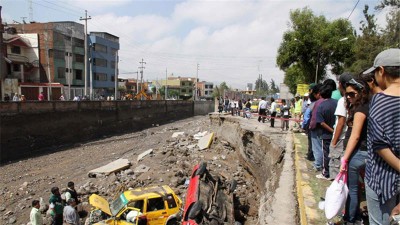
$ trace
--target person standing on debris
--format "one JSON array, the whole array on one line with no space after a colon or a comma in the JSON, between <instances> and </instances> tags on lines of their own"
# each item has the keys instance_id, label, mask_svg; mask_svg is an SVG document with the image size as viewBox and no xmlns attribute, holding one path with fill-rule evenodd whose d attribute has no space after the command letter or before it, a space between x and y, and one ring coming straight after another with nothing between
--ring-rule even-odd
<instances>
[{"instance_id":1,"label":"person standing on debris","mask_svg":"<svg viewBox=\"0 0 400 225\"><path fill-rule=\"evenodd\" d=\"M51 195L49 200L50 206L51 211L52 221L51 225L62 225L63 223L63 204L60 192L58 187L52 187L51 190L52 195Z\"/></svg>"},{"instance_id":2,"label":"person standing on debris","mask_svg":"<svg viewBox=\"0 0 400 225\"><path fill-rule=\"evenodd\" d=\"M262 120L263 123L265 123L266 115L267 106L267 102L265 101L265 97L261 97L261 101L259 102L258 109L259 116L258 118L258 122L260 122Z\"/></svg>"},{"instance_id":3,"label":"person standing on debris","mask_svg":"<svg viewBox=\"0 0 400 225\"><path fill-rule=\"evenodd\" d=\"M271 98L271 106L270 110L271 114L271 123L270 127L274 127L275 117L277 113L276 108L277 110L277 105L274 98L272 96Z\"/></svg>"},{"instance_id":4,"label":"person standing on debris","mask_svg":"<svg viewBox=\"0 0 400 225\"><path fill-rule=\"evenodd\" d=\"M285 127L287 132L289 129L289 125L290 111L290 107L287 103L285 99L283 99L282 102L282 119L283 119L281 124L282 131L284 131Z\"/></svg>"},{"instance_id":5,"label":"person standing on debris","mask_svg":"<svg viewBox=\"0 0 400 225\"><path fill-rule=\"evenodd\" d=\"M227 96L225 96L225 98L223 102L224 108L224 112L227 113L229 109L229 100Z\"/></svg>"},{"instance_id":6,"label":"person standing on debris","mask_svg":"<svg viewBox=\"0 0 400 225\"><path fill-rule=\"evenodd\" d=\"M75 200L76 204L78 205L80 202L78 198L78 195L74 187L74 182L70 181L67 185L67 189L65 195L65 199L67 203L70 198L76 199Z\"/></svg>"},{"instance_id":7,"label":"person standing on debris","mask_svg":"<svg viewBox=\"0 0 400 225\"><path fill-rule=\"evenodd\" d=\"M77 204L74 198L70 198L67 202L68 205L63 209L64 220L67 225L80 225L79 216L75 208Z\"/></svg>"},{"instance_id":8,"label":"person standing on debris","mask_svg":"<svg viewBox=\"0 0 400 225\"><path fill-rule=\"evenodd\" d=\"M31 225L43 225L43 218L39 210L40 206L40 202L37 200L33 200L32 203L32 209L30 213L30 221Z\"/></svg>"}]
</instances>

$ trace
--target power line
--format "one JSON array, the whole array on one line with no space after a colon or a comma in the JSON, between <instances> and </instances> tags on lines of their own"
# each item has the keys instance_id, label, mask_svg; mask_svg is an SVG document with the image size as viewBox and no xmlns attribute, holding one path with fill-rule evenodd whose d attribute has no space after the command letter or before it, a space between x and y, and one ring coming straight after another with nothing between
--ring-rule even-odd
<instances>
[{"instance_id":1,"label":"power line","mask_svg":"<svg viewBox=\"0 0 400 225\"><path fill-rule=\"evenodd\" d=\"M350 17L357 6L360 0L358 0L351 12L348 17L347 19L348 21Z\"/></svg>"}]
</instances>

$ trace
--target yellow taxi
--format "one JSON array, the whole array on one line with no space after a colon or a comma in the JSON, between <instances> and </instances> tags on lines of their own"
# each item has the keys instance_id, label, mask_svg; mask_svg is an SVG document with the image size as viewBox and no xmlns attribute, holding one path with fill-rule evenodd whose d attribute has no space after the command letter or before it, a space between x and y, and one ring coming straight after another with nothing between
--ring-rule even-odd
<instances>
[{"instance_id":1,"label":"yellow taxi","mask_svg":"<svg viewBox=\"0 0 400 225\"><path fill-rule=\"evenodd\" d=\"M94 194L89 197L89 203L93 208L86 224L101 225L109 224L110 225L177 225L180 220L180 209L182 205L182 201L169 186L163 185L136 189L125 191L109 204L107 200L98 195Z\"/></svg>"}]
</instances>

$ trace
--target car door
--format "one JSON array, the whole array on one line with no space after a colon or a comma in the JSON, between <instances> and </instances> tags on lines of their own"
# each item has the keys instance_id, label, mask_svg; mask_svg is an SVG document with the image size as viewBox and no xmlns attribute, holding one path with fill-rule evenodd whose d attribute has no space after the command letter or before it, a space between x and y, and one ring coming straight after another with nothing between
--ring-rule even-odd
<instances>
[{"instance_id":1,"label":"car door","mask_svg":"<svg viewBox=\"0 0 400 225\"><path fill-rule=\"evenodd\" d=\"M169 215L168 215L163 197L157 197L153 198L148 198L146 202L146 215L148 223L148 225L164 225Z\"/></svg>"}]
</instances>

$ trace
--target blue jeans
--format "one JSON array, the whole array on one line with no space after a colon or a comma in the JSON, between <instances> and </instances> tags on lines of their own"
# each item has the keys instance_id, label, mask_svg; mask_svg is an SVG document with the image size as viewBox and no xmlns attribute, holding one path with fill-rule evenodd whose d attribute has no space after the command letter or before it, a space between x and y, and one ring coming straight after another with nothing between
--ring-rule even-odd
<instances>
[{"instance_id":1,"label":"blue jeans","mask_svg":"<svg viewBox=\"0 0 400 225\"><path fill-rule=\"evenodd\" d=\"M319 131L315 129L314 130L310 130L311 135L312 147L313 154L315 159L314 163L314 167L317 169L322 169L323 157L322 144L322 140L319 135Z\"/></svg>"},{"instance_id":2,"label":"blue jeans","mask_svg":"<svg viewBox=\"0 0 400 225\"><path fill-rule=\"evenodd\" d=\"M366 184L366 195L367 203L369 218L369 224L372 225L384 225L389 224L389 220L391 211L396 205L396 195L394 196L390 199L385 202L385 204L381 204L379 196Z\"/></svg>"},{"instance_id":3,"label":"blue jeans","mask_svg":"<svg viewBox=\"0 0 400 225\"><path fill-rule=\"evenodd\" d=\"M347 183L349 191L348 197L346 203L346 208L344 218L345 221L353 223L357 220L361 220L361 214L359 208L360 208L359 195L359 176L361 169L365 168L366 162L368 155L367 151L355 150L350 158L348 165L348 179Z\"/></svg>"}]
</instances>

